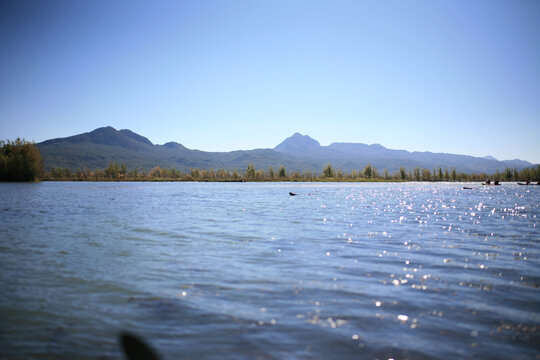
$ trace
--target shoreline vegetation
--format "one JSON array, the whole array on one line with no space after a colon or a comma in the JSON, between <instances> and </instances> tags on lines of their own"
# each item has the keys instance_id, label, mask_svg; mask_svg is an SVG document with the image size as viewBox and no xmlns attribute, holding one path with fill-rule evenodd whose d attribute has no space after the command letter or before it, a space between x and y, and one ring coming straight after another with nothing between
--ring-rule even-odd
<instances>
[{"instance_id":1,"label":"shoreline vegetation","mask_svg":"<svg viewBox=\"0 0 540 360\"><path fill-rule=\"evenodd\" d=\"M0 141L0 181L23 182L32 182L39 181L44 174L44 168L43 163L39 149L33 142L29 142L22 139L18 138L13 141L8 140Z\"/></svg>"},{"instance_id":2,"label":"shoreline vegetation","mask_svg":"<svg viewBox=\"0 0 540 360\"><path fill-rule=\"evenodd\" d=\"M13 141L0 141L0 181L149 181L158 182L163 181L194 182L407 182L411 181L434 182L442 181L449 182L481 182L489 179L495 181L540 181L540 165L520 170L508 168L504 171L493 174L479 173L468 174L458 171L454 168L441 168L427 169L416 167L410 170L403 167L391 173L386 168L381 171L369 163L365 168L346 173L339 169L335 169L331 164L327 164L320 173L309 171L288 171L283 165L276 169L272 167L264 170L255 168L255 164L248 164L246 170L210 169L203 169L193 168L186 172L171 168L163 168L156 166L150 170L142 169L129 169L125 165L111 160L107 168L91 170L87 168L74 170L70 168L52 167L46 172L37 144L19 139Z\"/></svg>"},{"instance_id":3,"label":"shoreline vegetation","mask_svg":"<svg viewBox=\"0 0 540 360\"><path fill-rule=\"evenodd\" d=\"M99 169L91 170L87 168L74 171L68 168L51 168L41 179L45 181L139 181L218 182L407 182L412 181L421 182L480 182L490 179L494 181L540 181L540 166L521 170L507 168L504 172L492 174L481 173L477 174L468 174L451 169L439 167L433 170L417 168L407 170L402 167L391 174L386 168L381 173L377 168L370 164L363 169L346 173L339 169L333 168L331 164L327 164L320 173L309 171L288 171L283 165L276 170L272 167L265 170L255 168L254 164L249 164L244 171L221 169L204 169L192 168L188 173L172 168L162 168L157 166L148 171L144 169L129 169L123 164L111 161L105 169Z\"/></svg>"}]
</instances>

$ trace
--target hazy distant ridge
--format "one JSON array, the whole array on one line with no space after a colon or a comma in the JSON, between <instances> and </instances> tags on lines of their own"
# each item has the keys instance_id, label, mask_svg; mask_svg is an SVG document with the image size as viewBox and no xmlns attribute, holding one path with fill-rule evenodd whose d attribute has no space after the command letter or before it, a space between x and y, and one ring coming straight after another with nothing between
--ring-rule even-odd
<instances>
[{"instance_id":1,"label":"hazy distant ridge","mask_svg":"<svg viewBox=\"0 0 540 360\"><path fill-rule=\"evenodd\" d=\"M124 163L128 168L149 169L155 166L174 168L184 171L194 168L207 169L245 169L250 162L260 169L277 168L282 165L291 170L320 172L325 165L330 163L335 167L348 172L362 169L369 163L381 170L387 168L391 173L402 166L408 169L419 167L431 170L438 167L451 168L468 173L492 173L503 170L507 167L521 169L532 166L529 162L518 159L514 160L500 161L492 157L477 157L462 155L426 152L411 152L404 150L392 150L378 144L368 145L360 143L343 143L337 142L322 147L319 142L306 135L296 133L279 144L273 149L261 149L226 152L207 152L189 149L176 142L169 142L163 145L155 145L145 137L126 129L118 130L111 127L103 127L90 132L67 137L48 140L38 144L43 156L46 168L54 167L85 168L93 169L106 167L110 161Z\"/></svg>"}]
</instances>

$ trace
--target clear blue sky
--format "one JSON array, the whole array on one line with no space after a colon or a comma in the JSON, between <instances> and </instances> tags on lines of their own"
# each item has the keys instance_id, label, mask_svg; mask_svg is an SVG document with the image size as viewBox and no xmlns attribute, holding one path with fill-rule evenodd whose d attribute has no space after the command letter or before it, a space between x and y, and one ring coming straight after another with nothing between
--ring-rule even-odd
<instances>
[{"instance_id":1,"label":"clear blue sky","mask_svg":"<svg viewBox=\"0 0 540 360\"><path fill-rule=\"evenodd\" d=\"M0 139L23 137L36 142L90 131L103 125L131 129L157 143L176 141L188 147L211 151L273 147L297 131L317 139L323 146L336 141L346 142L379 143L389 148L477 155L492 155L500 159L519 158L540 164L540 1L500 0L476 1L300 1L127 1L83 0L47 1L5 0L0 3Z\"/></svg>"}]
</instances>

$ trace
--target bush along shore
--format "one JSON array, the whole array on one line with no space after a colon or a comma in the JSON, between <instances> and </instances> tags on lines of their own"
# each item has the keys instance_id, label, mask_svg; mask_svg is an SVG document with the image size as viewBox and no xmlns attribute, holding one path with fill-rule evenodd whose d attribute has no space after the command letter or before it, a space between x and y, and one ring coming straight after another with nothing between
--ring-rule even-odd
<instances>
[{"instance_id":1,"label":"bush along shore","mask_svg":"<svg viewBox=\"0 0 540 360\"><path fill-rule=\"evenodd\" d=\"M498 172L494 174L467 174L446 168L426 169L416 168L408 170L402 167L397 171L391 173L387 170L380 171L372 165L368 165L362 170L345 173L339 169L334 169L331 164L326 165L319 174L309 171L289 171L281 165L277 170L271 167L265 170L257 169L250 163L245 170L209 169L192 169L188 172L183 172L173 168L162 168L157 166L148 171L141 169L128 169L125 165L112 161L105 169L86 169L52 168L42 176L42 180L49 181L189 181L212 182L267 182L276 181L333 182L366 182L443 181L463 182L468 181L483 181L490 179L497 181L540 181L540 164L535 168L524 169L520 171L508 168L503 172Z\"/></svg>"},{"instance_id":2,"label":"bush along shore","mask_svg":"<svg viewBox=\"0 0 540 360\"><path fill-rule=\"evenodd\" d=\"M39 181L45 175L41 155L38 148L34 143L26 141L23 139L17 139L14 141L0 141L0 181L27 182Z\"/></svg>"}]
</instances>

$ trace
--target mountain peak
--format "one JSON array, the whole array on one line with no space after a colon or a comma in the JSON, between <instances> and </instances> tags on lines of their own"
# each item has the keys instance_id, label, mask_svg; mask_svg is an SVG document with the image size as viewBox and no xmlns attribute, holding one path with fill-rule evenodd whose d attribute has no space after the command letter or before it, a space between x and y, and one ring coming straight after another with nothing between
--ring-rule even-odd
<instances>
[{"instance_id":1,"label":"mountain peak","mask_svg":"<svg viewBox=\"0 0 540 360\"><path fill-rule=\"evenodd\" d=\"M107 126L103 127L97 128L89 132L81 134L80 135L84 135L88 138L93 139L98 139L106 137L113 137L117 135L118 131L114 127L110 126ZM73 138L79 135L76 135L66 138L67 139Z\"/></svg>"},{"instance_id":2,"label":"mountain peak","mask_svg":"<svg viewBox=\"0 0 540 360\"><path fill-rule=\"evenodd\" d=\"M316 150L320 148L320 143L316 140L312 138L307 135L303 135L297 132L295 132L292 136L286 139L281 143L274 148L275 151L286 153L292 153Z\"/></svg>"},{"instance_id":3,"label":"mountain peak","mask_svg":"<svg viewBox=\"0 0 540 360\"><path fill-rule=\"evenodd\" d=\"M153 145L148 139L129 130L125 129L119 131L110 126L98 128L92 131L64 138L53 139L45 141L41 144L45 145L58 144L78 144L83 143L122 147L134 150L146 148Z\"/></svg>"},{"instance_id":4,"label":"mountain peak","mask_svg":"<svg viewBox=\"0 0 540 360\"><path fill-rule=\"evenodd\" d=\"M188 149L181 144L177 142L171 141L172 142L168 142L162 145L163 147L171 149L183 149L181 150Z\"/></svg>"}]
</instances>

